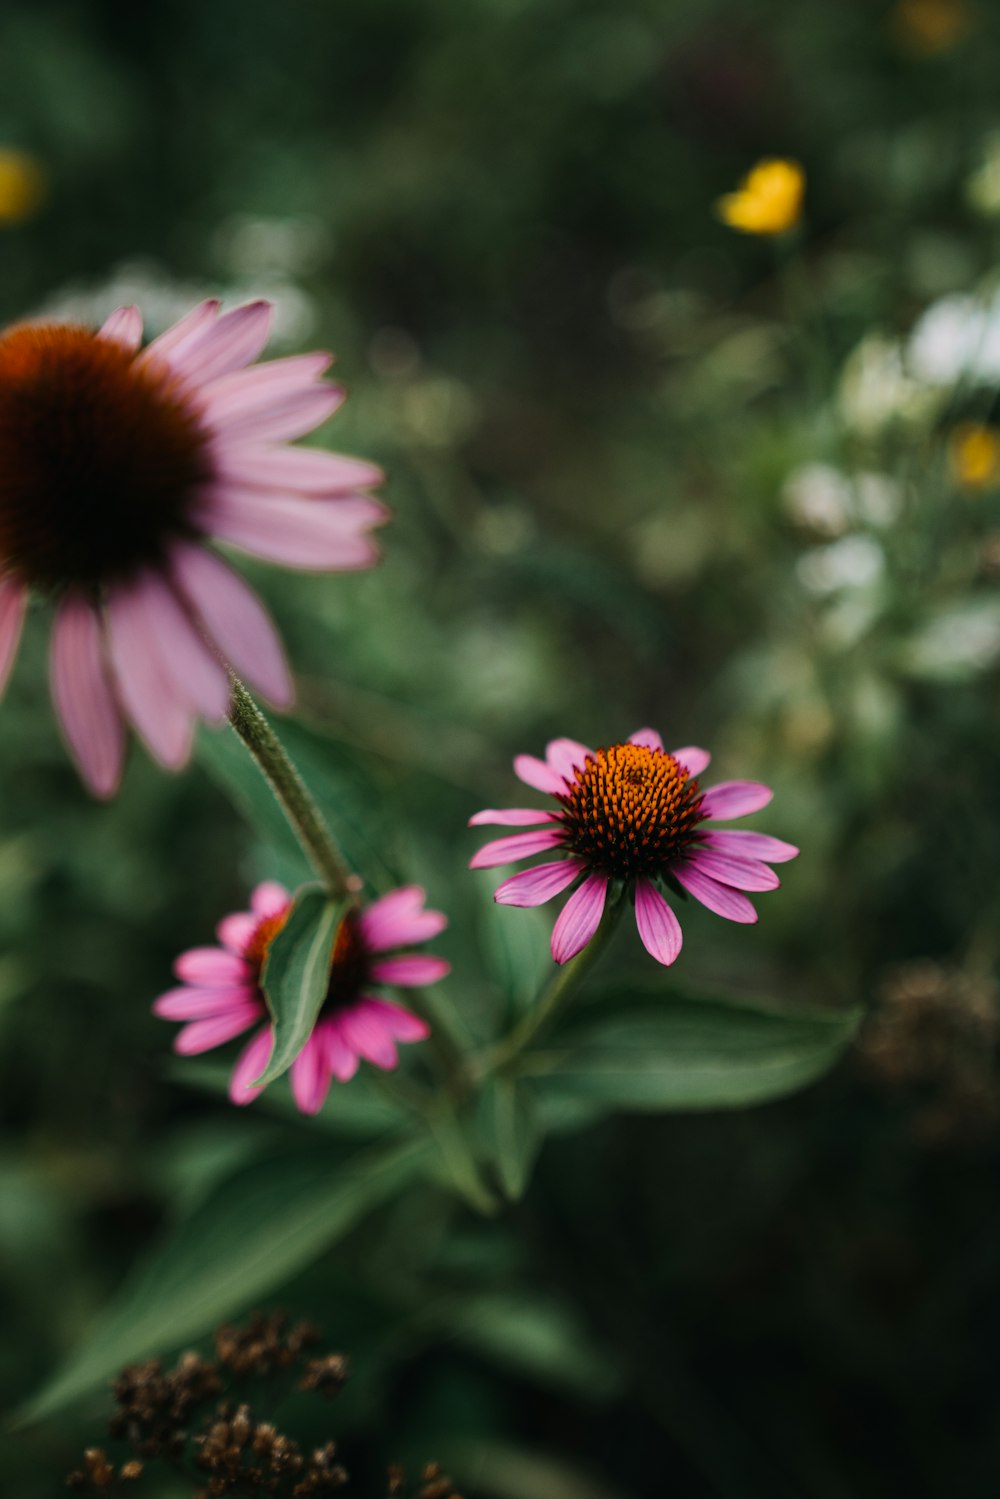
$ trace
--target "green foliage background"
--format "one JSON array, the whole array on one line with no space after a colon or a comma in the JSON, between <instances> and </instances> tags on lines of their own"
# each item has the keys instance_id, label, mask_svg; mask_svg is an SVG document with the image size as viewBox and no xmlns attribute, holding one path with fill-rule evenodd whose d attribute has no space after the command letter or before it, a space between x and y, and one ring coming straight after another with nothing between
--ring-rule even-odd
<instances>
[{"instance_id":1,"label":"green foliage background","mask_svg":"<svg viewBox=\"0 0 1000 1499\"><path fill-rule=\"evenodd\" d=\"M165 322L203 294L275 296L285 348L333 346L352 398L322 440L385 463L394 513L380 570L358 577L298 577L246 565L285 633L302 707L286 737L372 885L417 878L452 919L438 947L455 965L445 992L471 1037L485 1039L502 1004L503 967L544 969L548 915L493 910L489 875L469 875L471 811L512 800L511 755L561 733L604 744L649 721L672 742L710 745L721 775L760 776L778 789L763 826L804 849L750 931L688 906L677 982L839 1013L873 1001L892 964L928 958L991 992L998 942L997 654L953 648L966 623L997 632L997 492L963 493L949 476L945 440L956 420L990 418L995 395L981 379L876 430L847 421L839 393L850 352L875 332L901 338L935 298L982 289L997 261L998 227L965 190L999 126L997 22L984 6L955 45L929 57L908 50L888 8L861 0L705 6L658 0L294 0L287 5L8 1L0 15L0 142L32 151L50 179L44 211L0 232L0 320L56 309L94 318L133 298ZM336 1417L357 1456L442 1456L474 1492L503 1499L995 1494L999 1476L995 1065L988 1044L976 1060L985 1087L955 1114L950 1055L933 1054L921 1086L892 1087L850 1058L812 1091L750 1111L615 1114L547 1139L526 1197L485 1221L440 1186L396 1197L280 1290L354 1357L357 1376ZM236 1112L206 1089L212 1062L179 1068L149 1007L179 949L202 942L259 876L306 877L292 849L251 832L221 790L221 744L173 780L133 753L124 791L110 809L90 803L65 760L46 699L45 609L37 607L4 705L0 741L0 1382L15 1407L90 1339L96 1316L139 1257L232 1171L271 1172L296 1131L279 1103ZM832 593L809 591L800 564L818 541L788 512L787 476L810 462L884 474L902 486L903 511L890 527L861 526L883 555L877 579ZM743 239L716 222L711 207L760 154L797 156L808 170L807 222L796 248ZM23 1499L53 1495L95 1421L93 1404L19 1434L5 1456L5 1485ZM372 1133L362 1081L312 1129L331 1171ZM663 977L624 931L603 974L625 992Z\"/></svg>"}]
</instances>

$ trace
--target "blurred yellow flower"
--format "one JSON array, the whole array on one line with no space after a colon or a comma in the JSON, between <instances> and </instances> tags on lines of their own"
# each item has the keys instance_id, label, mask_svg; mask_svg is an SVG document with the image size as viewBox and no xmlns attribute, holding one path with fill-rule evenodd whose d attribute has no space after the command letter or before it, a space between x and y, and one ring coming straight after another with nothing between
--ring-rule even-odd
<instances>
[{"instance_id":1,"label":"blurred yellow flower","mask_svg":"<svg viewBox=\"0 0 1000 1499\"><path fill-rule=\"evenodd\" d=\"M972 30L975 14L965 0L899 0L890 16L890 24L898 42L907 51L920 56L931 56L948 50L962 40Z\"/></svg>"},{"instance_id":2,"label":"blurred yellow flower","mask_svg":"<svg viewBox=\"0 0 1000 1499\"><path fill-rule=\"evenodd\" d=\"M949 464L954 481L961 487L972 490L981 490L991 486L1000 476L1000 432L995 428L974 423L964 423L954 429L949 438Z\"/></svg>"},{"instance_id":3,"label":"blurred yellow flower","mask_svg":"<svg viewBox=\"0 0 1000 1499\"><path fill-rule=\"evenodd\" d=\"M39 163L29 154L13 149L0 147L0 226L20 223L32 217L44 199L45 193L45 178Z\"/></svg>"},{"instance_id":4,"label":"blurred yellow flower","mask_svg":"<svg viewBox=\"0 0 1000 1499\"><path fill-rule=\"evenodd\" d=\"M793 227L801 217L805 185L805 173L797 162L778 158L759 161L741 182L738 190L717 200L716 210L720 218L730 227L745 233L761 235L778 235Z\"/></svg>"}]
</instances>

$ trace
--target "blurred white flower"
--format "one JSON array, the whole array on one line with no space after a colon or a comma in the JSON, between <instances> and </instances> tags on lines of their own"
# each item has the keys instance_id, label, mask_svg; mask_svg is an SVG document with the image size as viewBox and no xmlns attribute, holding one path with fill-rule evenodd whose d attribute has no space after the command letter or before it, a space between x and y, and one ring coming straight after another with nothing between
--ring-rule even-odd
<instances>
[{"instance_id":1,"label":"blurred white flower","mask_svg":"<svg viewBox=\"0 0 1000 1499\"><path fill-rule=\"evenodd\" d=\"M811 593L822 597L843 590L865 588L876 582L884 569L884 556L881 546L874 538L864 535L849 535L827 546L810 548L799 560L795 569L802 584Z\"/></svg>"},{"instance_id":2,"label":"blurred white flower","mask_svg":"<svg viewBox=\"0 0 1000 1499\"><path fill-rule=\"evenodd\" d=\"M950 295L935 302L925 311L912 330L907 347L907 366L917 380L931 386L949 386L964 377L987 381L1000 380L1000 290L995 290L985 299L963 294Z\"/></svg>"},{"instance_id":3,"label":"blurred white flower","mask_svg":"<svg viewBox=\"0 0 1000 1499\"><path fill-rule=\"evenodd\" d=\"M811 463L794 470L785 483L783 495L787 511L795 523L817 534L831 538L842 535L855 523L860 521L880 529L889 525L899 516L902 503L902 492L900 484L888 475L870 471L849 475L829 464Z\"/></svg>"},{"instance_id":4,"label":"blurred white flower","mask_svg":"<svg viewBox=\"0 0 1000 1499\"><path fill-rule=\"evenodd\" d=\"M905 649L903 664L912 674L938 680L960 679L989 668L1000 658L1000 604L993 598L970 601L940 614L928 622Z\"/></svg>"},{"instance_id":5,"label":"blurred white flower","mask_svg":"<svg viewBox=\"0 0 1000 1499\"><path fill-rule=\"evenodd\" d=\"M927 413L930 405L926 391L907 373L899 343L881 334L873 333L865 337L848 358L842 370L837 399L842 419L849 429L864 438L875 438L894 423L920 421Z\"/></svg>"},{"instance_id":6,"label":"blurred white flower","mask_svg":"<svg viewBox=\"0 0 1000 1499\"><path fill-rule=\"evenodd\" d=\"M1000 132L992 132L987 136L983 146L981 163L967 179L965 191L967 200L972 208L984 217L991 218L1000 216Z\"/></svg>"}]
</instances>

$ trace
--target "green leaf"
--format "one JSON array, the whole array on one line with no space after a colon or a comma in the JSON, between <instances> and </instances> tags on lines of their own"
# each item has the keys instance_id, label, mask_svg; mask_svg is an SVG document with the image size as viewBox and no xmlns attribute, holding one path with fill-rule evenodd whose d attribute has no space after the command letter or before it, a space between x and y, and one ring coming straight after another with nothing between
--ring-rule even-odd
<instances>
[{"instance_id":1,"label":"green leaf","mask_svg":"<svg viewBox=\"0 0 1000 1499\"><path fill-rule=\"evenodd\" d=\"M330 1151L289 1152L242 1167L205 1198L129 1280L84 1345L21 1414L24 1420L47 1416L106 1380L127 1362L170 1351L241 1310L303 1268L356 1225L366 1212L401 1189L413 1176L427 1150L426 1141L409 1141L385 1151L352 1157L338 1169L331 1166Z\"/></svg>"},{"instance_id":2,"label":"green leaf","mask_svg":"<svg viewBox=\"0 0 1000 1499\"><path fill-rule=\"evenodd\" d=\"M308 864L280 807L261 772L236 734L231 729L213 730L201 728L196 739L196 753L198 761L269 848L273 849L284 868L299 871L308 868Z\"/></svg>"},{"instance_id":3,"label":"green leaf","mask_svg":"<svg viewBox=\"0 0 1000 1499\"><path fill-rule=\"evenodd\" d=\"M477 1119L481 1139L488 1155L495 1167L502 1189L509 1200L516 1201L523 1195L543 1140L543 1130L535 1104L524 1085L511 1077L497 1076L486 1081L480 1098Z\"/></svg>"},{"instance_id":4,"label":"green leaf","mask_svg":"<svg viewBox=\"0 0 1000 1499\"><path fill-rule=\"evenodd\" d=\"M320 885L308 885L297 891L289 917L271 943L261 972L261 984L273 1021L273 1048L267 1065L257 1082L258 1087L268 1084L288 1070L310 1036L328 991L334 939L348 904L348 900L334 901Z\"/></svg>"},{"instance_id":5,"label":"green leaf","mask_svg":"<svg viewBox=\"0 0 1000 1499\"><path fill-rule=\"evenodd\" d=\"M468 1133L462 1122L451 1110L440 1112L426 1121L435 1148L427 1159L426 1172L429 1177L454 1191L479 1212L490 1216L497 1211L498 1202L484 1182L481 1169Z\"/></svg>"},{"instance_id":6,"label":"green leaf","mask_svg":"<svg viewBox=\"0 0 1000 1499\"><path fill-rule=\"evenodd\" d=\"M651 996L621 995L620 1005L636 1007L580 1025L524 1059L524 1070L536 1075L536 1083L548 1099L568 1097L611 1110L701 1110L745 1107L779 1098L815 1081L834 1065L857 1029L861 1012L831 1013L780 1010L729 999L672 998L661 994L655 1008L641 1002Z\"/></svg>"}]
</instances>

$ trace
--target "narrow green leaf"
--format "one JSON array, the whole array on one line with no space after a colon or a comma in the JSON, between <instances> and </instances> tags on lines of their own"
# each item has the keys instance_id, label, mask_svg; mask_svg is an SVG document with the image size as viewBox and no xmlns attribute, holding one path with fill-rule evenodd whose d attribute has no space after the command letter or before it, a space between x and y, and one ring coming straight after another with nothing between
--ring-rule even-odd
<instances>
[{"instance_id":1,"label":"narrow green leaf","mask_svg":"<svg viewBox=\"0 0 1000 1499\"><path fill-rule=\"evenodd\" d=\"M349 902L332 900L322 886L310 885L299 889L287 920L270 945L261 975L261 984L273 1021L274 1040L270 1059L256 1085L265 1086L287 1071L309 1038L327 994L334 939Z\"/></svg>"},{"instance_id":2,"label":"narrow green leaf","mask_svg":"<svg viewBox=\"0 0 1000 1499\"><path fill-rule=\"evenodd\" d=\"M537 1084L548 1099L567 1097L611 1110L700 1110L744 1107L784 1096L818 1079L835 1064L857 1028L861 1013L825 1014L761 1008L730 1000L674 999L664 994L655 1009L648 1006L585 1023L559 1037L557 1042L525 1057L525 1071L536 1075Z\"/></svg>"},{"instance_id":3,"label":"narrow green leaf","mask_svg":"<svg viewBox=\"0 0 1000 1499\"><path fill-rule=\"evenodd\" d=\"M427 1175L454 1191L479 1212L490 1215L496 1212L498 1205L497 1199L485 1184L473 1146L462 1122L454 1113L449 1111L437 1114L426 1122L435 1148L427 1159Z\"/></svg>"},{"instance_id":4,"label":"narrow green leaf","mask_svg":"<svg viewBox=\"0 0 1000 1499\"><path fill-rule=\"evenodd\" d=\"M524 1085L507 1076L497 1076L486 1081L481 1096L477 1116L481 1140L494 1165L505 1196L512 1201L518 1200L524 1193L543 1140L543 1128L534 1102Z\"/></svg>"},{"instance_id":5,"label":"narrow green leaf","mask_svg":"<svg viewBox=\"0 0 1000 1499\"><path fill-rule=\"evenodd\" d=\"M199 1204L124 1287L88 1340L22 1413L22 1419L37 1419L52 1413L106 1380L127 1362L169 1352L244 1308L298 1272L351 1229L373 1206L395 1194L411 1179L429 1149L426 1141L409 1141L382 1152L354 1156L338 1168L331 1166L330 1149L288 1152L241 1167Z\"/></svg>"}]
</instances>

